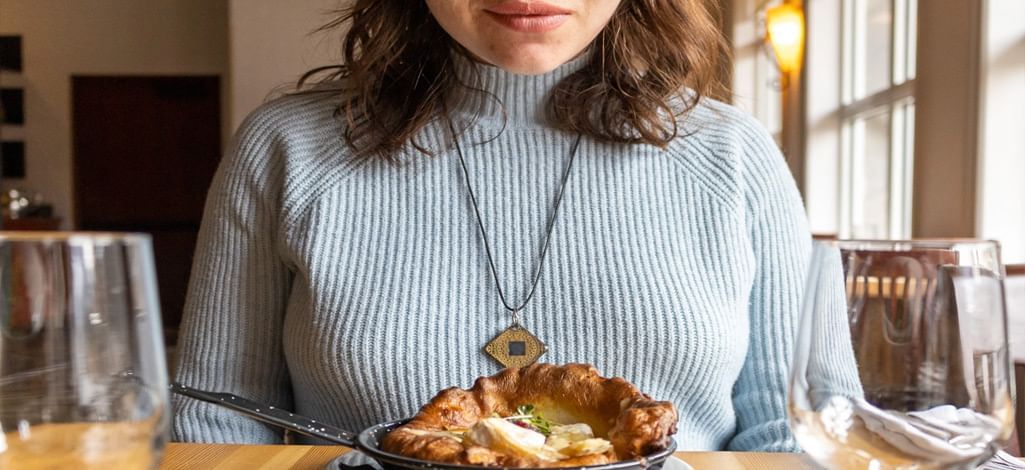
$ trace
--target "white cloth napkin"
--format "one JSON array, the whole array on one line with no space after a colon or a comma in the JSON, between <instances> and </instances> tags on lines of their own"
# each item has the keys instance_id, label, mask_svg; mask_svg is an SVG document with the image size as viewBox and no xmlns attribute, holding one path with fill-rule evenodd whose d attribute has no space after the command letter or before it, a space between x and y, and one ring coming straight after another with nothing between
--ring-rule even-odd
<instances>
[{"instance_id":1,"label":"white cloth napkin","mask_svg":"<svg viewBox=\"0 0 1025 470\"><path fill-rule=\"evenodd\" d=\"M984 464L978 467L978 470L1025 470L1025 460L1017 458L1004 451L999 451L988 461Z\"/></svg>"},{"instance_id":2,"label":"white cloth napkin","mask_svg":"<svg viewBox=\"0 0 1025 470\"><path fill-rule=\"evenodd\" d=\"M1000 422L992 417L977 413L969 409L945 405L922 411L904 413L880 409L858 398L854 404L857 413L862 419L868 429L898 449L913 456L927 458L932 461L943 464L962 462L979 456L990 451L989 446L994 438L993 434L1001 428Z\"/></svg>"}]
</instances>

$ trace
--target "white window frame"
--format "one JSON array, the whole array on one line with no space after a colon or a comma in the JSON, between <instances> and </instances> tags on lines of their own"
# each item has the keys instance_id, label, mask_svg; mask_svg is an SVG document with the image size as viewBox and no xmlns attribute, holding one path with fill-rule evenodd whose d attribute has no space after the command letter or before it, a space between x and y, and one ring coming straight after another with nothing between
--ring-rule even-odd
<instances>
[{"instance_id":1,"label":"white window frame","mask_svg":"<svg viewBox=\"0 0 1025 470\"><path fill-rule=\"evenodd\" d=\"M841 65L841 97L838 108L841 141L839 173L840 186L838 235L842 237L866 237L855 225L855 217L862 199L856 196L864 178L873 178L879 175L860 175L856 161L862 153L860 147L862 140L862 119L888 112L890 125L889 139L890 143L888 180L888 230L881 238L907 239L911 234L911 211L913 176L913 131L909 131L908 126L913 130L915 86L914 67L908 67L909 59L917 56L914 35L907 27L909 16L916 18L917 6L914 0L891 0L890 86L865 97L864 85L858 70L864 68L868 52L863 49L864 42L858 39L867 35L867 28L863 21L867 0L843 0L840 11L842 60Z\"/></svg>"}]
</instances>

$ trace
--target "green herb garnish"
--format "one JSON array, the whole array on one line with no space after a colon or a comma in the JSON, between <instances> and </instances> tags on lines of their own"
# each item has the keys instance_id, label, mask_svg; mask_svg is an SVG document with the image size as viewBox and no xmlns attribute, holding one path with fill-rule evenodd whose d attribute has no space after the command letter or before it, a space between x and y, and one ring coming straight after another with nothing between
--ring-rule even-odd
<instances>
[{"instance_id":1,"label":"green herb garnish","mask_svg":"<svg viewBox=\"0 0 1025 470\"><path fill-rule=\"evenodd\" d=\"M532 415L535 409L534 405L528 404L520 405L517 409L517 415Z\"/></svg>"},{"instance_id":2,"label":"green herb garnish","mask_svg":"<svg viewBox=\"0 0 1025 470\"><path fill-rule=\"evenodd\" d=\"M535 407L530 404L526 404L518 406L516 410L516 415L504 418L507 420L521 425L525 425L530 428L542 434L547 437L551 434L551 427L559 424L549 421L540 414L535 414Z\"/></svg>"}]
</instances>

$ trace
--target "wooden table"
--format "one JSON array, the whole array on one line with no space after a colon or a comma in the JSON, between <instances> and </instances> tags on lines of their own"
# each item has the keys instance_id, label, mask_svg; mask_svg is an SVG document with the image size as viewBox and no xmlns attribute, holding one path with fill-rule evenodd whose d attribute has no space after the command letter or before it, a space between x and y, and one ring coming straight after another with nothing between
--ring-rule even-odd
<instances>
[{"instance_id":1,"label":"wooden table","mask_svg":"<svg viewBox=\"0 0 1025 470\"><path fill-rule=\"evenodd\" d=\"M172 443L166 448L161 470L182 469L226 470L231 469L275 469L322 470L332 459L350 450L340 446L264 446ZM711 452L678 452L677 456L698 470L705 469L724 470L757 469L761 470L788 469L818 469L806 456L797 454Z\"/></svg>"}]
</instances>

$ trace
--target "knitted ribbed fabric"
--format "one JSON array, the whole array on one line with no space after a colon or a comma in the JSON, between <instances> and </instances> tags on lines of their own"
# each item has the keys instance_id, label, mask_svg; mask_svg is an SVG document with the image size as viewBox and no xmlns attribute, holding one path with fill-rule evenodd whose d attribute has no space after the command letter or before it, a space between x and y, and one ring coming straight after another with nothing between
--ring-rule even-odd
<instances>
[{"instance_id":1,"label":"knitted ribbed fabric","mask_svg":"<svg viewBox=\"0 0 1025 470\"><path fill-rule=\"evenodd\" d=\"M343 120L336 115L337 94L309 93L280 98L258 109L241 127L212 184L199 240L181 335L178 381L197 388L233 393L301 413L350 430L412 415L439 391L450 386L469 387L477 377L496 373L501 367L482 351L483 346L511 323L495 288L445 120L434 121L416 139L437 153L432 158L412 151L400 155L401 164L354 158L342 139ZM672 401L679 408L679 449L797 450L784 414L787 376L810 238L799 193L773 140L754 119L726 105L708 99L686 117L679 136L667 147L604 143L583 137L536 295L522 313L524 324L548 345L543 363L592 363L603 375L624 377L655 398ZM555 83L582 65L579 58L538 77L515 75L494 67L463 65L490 95L466 99L452 110L465 155L503 285L513 304L526 295L563 169L575 136L543 125L544 101ZM175 398L174 438L181 441L268 443L281 441L280 431L208 404Z\"/></svg>"}]
</instances>

